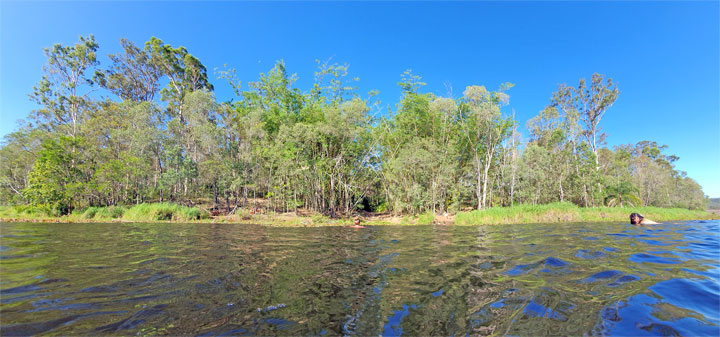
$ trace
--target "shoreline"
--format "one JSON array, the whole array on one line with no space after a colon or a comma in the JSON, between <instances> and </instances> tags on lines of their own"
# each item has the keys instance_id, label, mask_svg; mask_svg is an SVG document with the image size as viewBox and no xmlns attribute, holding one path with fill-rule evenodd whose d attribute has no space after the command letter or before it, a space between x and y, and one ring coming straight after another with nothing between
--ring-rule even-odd
<instances>
[{"instance_id":1,"label":"shoreline","mask_svg":"<svg viewBox=\"0 0 720 337\"><path fill-rule=\"evenodd\" d=\"M649 207L627 208L615 208L603 207L583 208L562 203L544 205L524 205L508 207L496 207L478 211L459 212L454 215L439 215L429 212L417 215L397 215L385 213L366 213L359 215L361 226L377 226L394 225L405 226L428 225L457 225L461 226L526 224L541 223L563 223L584 222L589 223L616 222L628 222L628 215L633 212L638 212L648 218L658 222L692 220L720 219L720 214L714 211L706 211ZM277 227L306 227L353 226L354 217L332 218L318 214L277 213L265 214L250 214L241 209L239 214L200 217L196 219L183 218L179 214L163 219L157 219L157 214L149 214L143 217L126 218L122 215L115 217L90 217L80 213L57 217L39 215L23 216L24 214L13 213L11 207L5 207L0 214L0 222L63 223L194 223L221 224L241 224Z\"/></svg>"},{"instance_id":2,"label":"shoreline","mask_svg":"<svg viewBox=\"0 0 720 337\"><path fill-rule=\"evenodd\" d=\"M353 218L340 218L332 219L325 217L320 218L316 217L299 215L279 214L273 214L271 215L262 215L247 219L242 219L232 216L217 216L206 219L194 220L137 220L115 219L83 219L75 217L51 217L29 218L6 218L0 217L0 222L56 223L115 223L119 224L128 223L164 223L168 224L179 223L229 224L256 225L274 227L329 227L344 226L351 227L354 223ZM406 226L425 225L419 224L414 220L404 222L409 216L384 216L372 215L365 217L361 217L361 225L366 226L399 225ZM453 225L452 222L438 223L436 224Z\"/></svg>"}]
</instances>

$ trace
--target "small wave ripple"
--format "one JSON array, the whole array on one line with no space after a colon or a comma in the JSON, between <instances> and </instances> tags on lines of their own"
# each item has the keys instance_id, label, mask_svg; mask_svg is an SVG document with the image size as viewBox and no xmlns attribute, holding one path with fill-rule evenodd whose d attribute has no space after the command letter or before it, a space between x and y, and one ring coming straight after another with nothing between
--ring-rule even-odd
<instances>
[{"instance_id":1,"label":"small wave ripple","mask_svg":"<svg viewBox=\"0 0 720 337\"><path fill-rule=\"evenodd\" d=\"M186 335L211 336L260 335L356 336L445 335L720 335L720 221L691 221L662 224L647 228L616 224L555 224L465 227L445 226L385 226L360 229L338 228L281 228L220 224L2 224L0 299L0 335Z\"/></svg>"}]
</instances>

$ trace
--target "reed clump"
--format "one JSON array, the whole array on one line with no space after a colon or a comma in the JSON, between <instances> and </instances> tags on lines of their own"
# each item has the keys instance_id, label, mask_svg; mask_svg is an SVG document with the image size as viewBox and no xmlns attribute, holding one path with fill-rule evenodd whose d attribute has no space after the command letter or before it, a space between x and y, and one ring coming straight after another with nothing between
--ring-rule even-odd
<instances>
[{"instance_id":1,"label":"reed clump","mask_svg":"<svg viewBox=\"0 0 720 337\"><path fill-rule=\"evenodd\" d=\"M191 207L170 203L155 203L149 204L143 203L131 207L125 211L122 217L123 220L134 221L186 221L199 220L209 218L208 212L196 207Z\"/></svg>"},{"instance_id":2,"label":"reed clump","mask_svg":"<svg viewBox=\"0 0 720 337\"><path fill-rule=\"evenodd\" d=\"M105 207L89 207L83 210L79 210L73 213L74 217L80 215L84 219L93 220L102 220L115 219L122 218L127 208L120 206L109 206Z\"/></svg>"},{"instance_id":3,"label":"reed clump","mask_svg":"<svg viewBox=\"0 0 720 337\"><path fill-rule=\"evenodd\" d=\"M478 210L457 213L454 223L458 225L472 225L485 224L489 225L502 224L543 223L570 222L616 222L629 221L629 213L638 212L647 218L658 221L705 219L711 218L711 214L705 211L676 208L641 207L595 207L583 208L567 202L558 202L544 205L519 205L508 207L494 207L483 210Z\"/></svg>"},{"instance_id":4,"label":"reed clump","mask_svg":"<svg viewBox=\"0 0 720 337\"><path fill-rule=\"evenodd\" d=\"M419 225L430 225L434 223L435 219L435 214L431 211L427 211L427 212L420 214L417 219L415 223Z\"/></svg>"},{"instance_id":5,"label":"reed clump","mask_svg":"<svg viewBox=\"0 0 720 337\"><path fill-rule=\"evenodd\" d=\"M19 218L32 219L51 218L58 217L59 213L55 208L50 205L16 205L12 206L4 206L0 207L0 217L5 218Z\"/></svg>"},{"instance_id":6,"label":"reed clump","mask_svg":"<svg viewBox=\"0 0 720 337\"><path fill-rule=\"evenodd\" d=\"M75 209L69 215L61 216L55 208L50 205L28 205L6 206L0 207L0 218L9 219L41 220L46 219L74 222L93 221L107 221L120 220L138 222L173 221L190 221L201 220L210 218L210 214L201 208L169 203L144 203L130 206L93 206Z\"/></svg>"}]
</instances>

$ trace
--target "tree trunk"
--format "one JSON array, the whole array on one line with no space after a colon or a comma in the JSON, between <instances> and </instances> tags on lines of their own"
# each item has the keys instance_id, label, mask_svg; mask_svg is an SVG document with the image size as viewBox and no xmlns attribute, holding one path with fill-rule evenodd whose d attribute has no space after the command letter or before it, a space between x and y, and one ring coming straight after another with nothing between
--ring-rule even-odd
<instances>
[{"instance_id":1,"label":"tree trunk","mask_svg":"<svg viewBox=\"0 0 720 337\"><path fill-rule=\"evenodd\" d=\"M483 176L483 184L482 201L482 205L484 209L488 203L486 203L487 189L488 176L490 165L490 164L488 160L485 164L485 166Z\"/></svg>"},{"instance_id":2,"label":"tree trunk","mask_svg":"<svg viewBox=\"0 0 720 337\"><path fill-rule=\"evenodd\" d=\"M243 189L243 199L242 206L245 207L247 206L248 190L247 186L248 185L244 184Z\"/></svg>"},{"instance_id":3,"label":"tree trunk","mask_svg":"<svg viewBox=\"0 0 720 337\"><path fill-rule=\"evenodd\" d=\"M475 164L476 170L477 181L476 188L476 196L478 200L478 202L477 209L481 211L483 203L482 192L482 184L481 167L479 158L477 154L477 152L475 156L476 166Z\"/></svg>"},{"instance_id":4,"label":"tree trunk","mask_svg":"<svg viewBox=\"0 0 720 337\"><path fill-rule=\"evenodd\" d=\"M218 196L217 185L217 181L215 178L213 181L213 185L214 203L214 208L217 208L218 202Z\"/></svg>"}]
</instances>

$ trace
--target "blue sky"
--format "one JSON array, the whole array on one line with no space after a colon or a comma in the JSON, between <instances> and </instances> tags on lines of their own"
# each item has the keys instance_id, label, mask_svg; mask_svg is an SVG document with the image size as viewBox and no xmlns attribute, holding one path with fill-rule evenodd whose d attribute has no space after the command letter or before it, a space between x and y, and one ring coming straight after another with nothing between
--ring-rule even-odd
<instances>
[{"instance_id":1,"label":"blue sky","mask_svg":"<svg viewBox=\"0 0 720 337\"><path fill-rule=\"evenodd\" d=\"M515 83L506 112L513 111L522 126L548 103L559 82L575 85L581 77L589 78L594 71L615 79L622 94L600 123L610 146L650 139L669 146L667 153L680 156L676 166L698 181L710 197L720 197L720 69L718 2L394 2L122 2L37 2L1 1L0 6L0 137L16 129L16 122L37 107L27 99L33 85L40 80L45 60L42 49L55 43L74 44L80 35L94 34L100 45L101 67L109 64L106 55L120 51L119 38L128 38L140 46L153 35L174 46L182 45L200 59L212 75L214 68L235 67L244 87L283 58L289 71L299 74L298 87L306 91L312 83L317 59L350 64L350 75L361 78L357 85L362 96L374 89L379 90L383 106L394 108L401 94L397 84L403 71L410 68L428 84L423 90L441 95L459 97L466 86L476 84L494 88L505 81ZM219 100L232 99L231 88L222 81L212 79Z\"/></svg>"}]
</instances>

